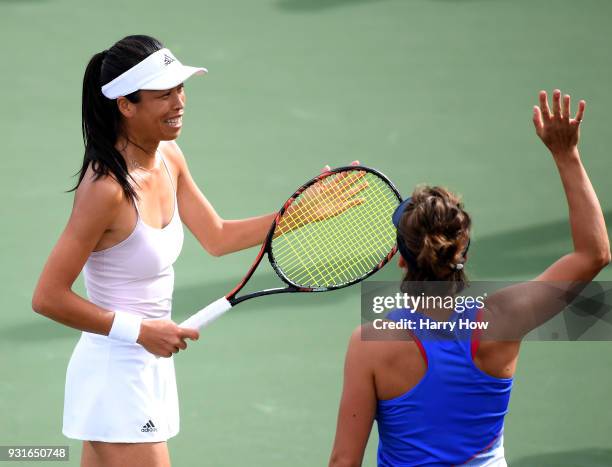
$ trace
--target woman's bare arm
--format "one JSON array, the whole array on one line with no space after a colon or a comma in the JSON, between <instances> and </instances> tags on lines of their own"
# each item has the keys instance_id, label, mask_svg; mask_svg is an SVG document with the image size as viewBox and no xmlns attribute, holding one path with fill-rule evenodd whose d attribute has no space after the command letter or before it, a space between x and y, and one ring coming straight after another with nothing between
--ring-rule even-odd
<instances>
[{"instance_id":1,"label":"woman's bare arm","mask_svg":"<svg viewBox=\"0 0 612 467\"><path fill-rule=\"evenodd\" d=\"M102 179L94 182L89 171L76 192L73 209L68 223L51 253L44 267L33 295L32 306L35 311L54 320L71 327L93 333L108 335L113 321L113 314L97 306L74 293L71 288L90 254L118 214L124 199L121 187L110 178Z\"/></svg>"},{"instance_id":2,"label":"woman's bare arm","mask_svg":"<svg viewBox=\"0 0 612 467\"><path fill-rule=\"evenodd\" d=\"M47 261L42 272L32 298L32 308L38 313L65 325L84 331L108 336L114 322L115 314L113 310L106 310L81 297L72 291L73 284L91 253L106 230L109 229L125 201L122 188L111 178L107 177L94 181L90 169L76 192L73 210L67 225ZM198 339L197 331L180 328L170 320L144 320L141 325L138 342L153 354L167 357L186 347L185 338Z\"/></svg>"},{"instance_id":3,"label":"woman's bare arm","mask_svg":"<svg viewBox=\"0 0 612 467\"><path fill-rule=\"evenodd\" d=\"M261 244L264 240L275 217L275 213L239 220L225 220L217 212L198 187L190 172L185 158L177 144L170 141L166 146L170 157L178 169L177 194L181 219L208 253L214 256L220 256Z\"/></svg>"},{"instance_id":4,"label":"woman's bare arm","mask_svg":"<svg viewBox=\"0 0 612 467\"><path fill-rule=\"evenodd\" d=\"M573 295L586 283L592 280L610 261L610 247L604 218L599 201L580 158L578 147L580 132L580 123L584 115L585 102L581 100L575 118L571 118L570 95L565 95L561 101L561 92L555 89L552 100L553 108L549 109L546 91L541 91L539 95L539 106L534 107L533 120L536 132L551 153L560 176L567 201L574 249L556 261L532 282L513 286L491 295L487 301L487 310L493 313L491 321L501 335L520 338L564 309Z\"/></svg>"},{"instance_id":5,"label":"woman's bare arm","mask_svg":"<svg viewBox=\"0 0 612 467\"><path fill-rule=\"evenodd\" d=\"M172 141L166 145L173 161L178 168L178 196L180 216L185 224L208 253L214 256L220 256L262 244L265 240L276 215L276 212L260 216L236 220L226 220L220 216L198 187L190 172L185 158L177 144ZM356 165L359 161L353 161L350 165ZM321 171L330 170L327 165ZM230 189L236 189L232 185Z\"/></svg>"},{"instance_id":6,"label":"woman's bare arm","mask_svg":"<svg viewBox=\"0 0 612 467\"><path fill-rule=\"evenodd\" d=\"M371 430L375 415L377 402L373 369L371 363L371 356L367 348L368 342L361 339L361 326L352 333L345 361L343 389L338 416L336 435L329 463L329 467L356 467L361 466L364 453Z\"/></svg>"}]
</instances>

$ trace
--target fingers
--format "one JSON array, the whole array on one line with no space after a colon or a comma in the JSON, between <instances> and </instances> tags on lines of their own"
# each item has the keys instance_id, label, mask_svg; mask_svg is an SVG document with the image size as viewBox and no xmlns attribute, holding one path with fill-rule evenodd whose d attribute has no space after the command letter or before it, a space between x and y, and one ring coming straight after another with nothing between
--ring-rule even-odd
<instances>
[{"instance_id":1,"label":"fingers","mask_svg":"<svg viewBox=\"0 0 612 467\"><path fill-rule=\"evenodd\" d=\"M356 179L355 181L348 181L337 187L328 193L333 198L337 197L344 200L349 199L358 193L362 191L368 187L368 182L365 180L356 183Z\"/></svg>"},{"instance_id":2,"label":"fingers","mask_svg":"<svg viewBox=\"0 0 612 467\"><path fill-rule=\"evenodd\" d=\"M354 199L345 200L333 207L328 217L333 217L342 213L350 209L351 208L365 203L365 198L352 198Z\"/></svg>"},{"instance_id":3,"label":"fingers","mask_svg":"<svg viewBox=\"0 0 612 467\"><path fill-rule=\"evenodd\" d=\"M539 131L547 121L554 117L559 117L562 119L569 121L571 118L571 95L565 94L561 99L561 92L558 88L553 91L552 102L552 115L548 106L546 91L540 91L539 96L539 109L537 112L534 108L534 116L533 116L535 128ZM575 117L575 121L580 122L583 118L585 108L586 104L584 100L581 100L578 105L578 110Z\"/></svg>"},{"instance_id":4,"label":"fingers","mask_svg":"<svg viewBox=\"0 0 612 467\"><path fill-rule=\"evenodd\" d=\"M183 339L188 338L192 340L198 340L199 338L199 333L197 330L188 328L179 328L179 338Z\"/></svg>"},{"instance_id":5,"label":"fingers","mask_svg":"<svg viewBox=\"0 0 612 467\"><path fill-rule=\"evenodd\" d=\"M358 181L362 178L366 176L367 173L364 171L353 171L355 172L351 172L349 176L345 179L342 185L346 187L351 185Z\"/></svg>"},{"instance_id":6,"label":"fingers","mask_svg":"<svg viewBox=\"0 0 612 467\"><path fill-rule=\"evenodd\" d=\"M366 182L355 185L349 189L342 193L342 197L346 200L351 198L360 192L368 187L368 183L366 180Z\"/></svg>"},{"instance_id":7,"label":"fingers","mask_svg":"<svg viewBox=\"0 0 612 467\"><path fill-rule=\"evenodd\" d=\"M561 97L561 93L559 89L555 89L553 92L552 103L553 109L552 107L553 115L554 116L560 116L561 114L561 107L560 103Z\"/></svg>"},{"instance_id":8,"label":"fingers","mask_svg":"<svg viewBox=\"0 0 612 467\"><path fill-rule=\"evenodd\" d=\"M321 170L320 173L324 173L331 170L331 168L329 165L325 165ZM354 160L348 165L352 166L356 166L360 165L360 164L359 160Z\"/></svg>"},{"instance_id":9,"label":"fingers","mask_svg":"<svg viewBox=\"0 0 612 467\"><path fill-rule=\"evenodd\" d=\"M186 339L199 340L199 331L195 329L185 328L177 326L172 320L152 320L152 322L157 329L157 335L152 336L147 342L141 343L147 350L157 356L167 358L187 348L187 343Z\"/></svg>"},{"instance_id":10,"label":"fingers","mask_svg":"<svg viewBox=\"0 0 612 467\"><path fill-rule=\"evenodd\" d=\"M570 112L570 107L571 103L570 100L570 96L566 93L563 98L563 102L562 113L563 118L569 120Z\"/></svg>"},{"instance_id":11,"label":"fingers","mask_svg":"<svg viewBox=\"0 0 612 467\"><path fill-rule=\"evenodd\" d=\"M331 178L330 182L322 187L326 189L332 190L332 192L342 191L353 184L360 179L366 175L366 171L343 171L336 176Z\"/></svg>"},{"instance_id":12,"label":"fingers","mask_svg":"<svg viewBox=\"0 0 612 467\"><path fill-rule=\"evenodd\" d=\"M178 340L173 343L168 343L171 349L170 353L165 356L169 357L173 355L171 354L175 354L179 353L179 351L187 349L188 344L187 343L184 338L179 338Z\"/></svg>"},{"instance_id":13,"label":"fingers","mask_svg":"<svg viewBox=\"0 0 612 467\"><path fill-rule=\"evenodd\" d=\"M353 171L349 172L343 172L339 174L334 181L339 185L341 190L353 184L362 178L366 175L366 171Z\"/></svg>"},{"instance_id":14,"label":"fingers","mask_svg":"<svg viewBox=\"0 0 612 467\"><path fill-rule=\"evenodd\" d=\"M541 113L544 120L547 120L551 118L550 110L548 104L547 95L546 91L540 91L539 96L539 100Z\"/></svg>"},{"instance_id":15,"label":"fingers","mask_svg":"<svg viewBox=\"0 0 612 467\"><path fill-rule=\"evenodd\" d=\"M533 121L535 129L537 134L540 135L543 129L543 125L542 114L540 107L536 106L534 106L533 111Z\"/></svg>"},{"instance_id":16,"label":"fingers","mask_svg":"<svg viewBox=\"0 0 612 467\"><path fill-rule=\"evenodd\" d=\"M578 105L578 110L576 114L575 120L578 122L581 122L583 118L586 105L586 102L583 100L581 100Z\"/></svg>"},{"instance_id":17,"label":"fingers","mask_svg":"<svg viewBox=\"0 0 612 467\"><path fill-rule=\"evenodd\" d=\"M187 344L185 340L181 339L173 346L172 352L173 354L177 354L180 350L184 350L187 348Z\"/></svg>"},{"instance_id":18,"label":"fingers","mask_svg":"<svg viewBox=\"0 0 612 467\"><path fill-rule=\"evenodd\" d=\"M533 112L533 122L536 132L542 141L550 151L554 154L564 153L576 147L579 141L580 135L580 130L579 126L584 114L585 104L583 100L579 101L575 119L571 118L572 111L571 106L571 96L568 94L562 94L559 89L554 89L552 97L552 114L547 117L548 110L546 92L542 90L539 95L539 107L534 107Z\"/></svg>"},{"instance_id":19,"label":"fingers","mask_svg":"<svg viewBox=\"0 0 612 467\"><path fill-rule=\"evenodd\" d=\"M360 205L366 202L364 198L354 198L347 202L345 206L347 210L348 209L352 207Z\"/></svg>"}]
</instances>

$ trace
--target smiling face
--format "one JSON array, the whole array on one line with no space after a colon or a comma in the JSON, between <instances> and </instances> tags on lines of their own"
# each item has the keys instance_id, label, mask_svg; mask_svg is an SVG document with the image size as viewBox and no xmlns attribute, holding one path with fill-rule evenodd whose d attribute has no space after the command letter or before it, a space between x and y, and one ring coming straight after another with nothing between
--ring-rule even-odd
<instances>
[{"instance_id":1,"label":"smiling face","mask_svg":"<svg viewBox=\"0 0 612 467\"><path fill-rule=\"evenodd\" d=\"M123 123L128 134L134 134L141 139L163 141L174 140L180 135L186 98L183 83L171 89L161 91L143 90L139 91L140 99L136 104L123 97L118 98L117 104L123 117Z\"/></svg>"}]
</instances>

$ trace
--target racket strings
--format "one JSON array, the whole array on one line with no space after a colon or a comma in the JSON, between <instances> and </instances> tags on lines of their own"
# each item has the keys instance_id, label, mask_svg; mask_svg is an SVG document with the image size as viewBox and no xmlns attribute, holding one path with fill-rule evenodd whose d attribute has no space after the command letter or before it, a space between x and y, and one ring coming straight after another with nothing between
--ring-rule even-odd
<instances>
[{"instance_id":1,"label":"racket strings","mask_svg":"<svg viewBox=\"0 0 612 467\"><path fill-rule=\"evenodd\" d=\"M279 235L272 241L272 250L276 264L291 281L299 285L313 287L337 286L357 279L370 272L392 249L395 243L395 230L391 222L391 214L399 202L395 193L382 178L369 172L364 176L350 180L360 171L356 170L323 180L319 186L313 185L296 198L289 213L282 218L277 228ZM334 214L334 210L342 210L339 214L314 221L321 211ZM362 199L361 204L353 205L344 210L343 203L354 203L354 199ZM365 184L360 189L359 184Z\"/></svg>"},{"instance_id":2,"label":"racket strings","mask_svg":"<svg viewBox=\"0 0 612 467\"><path fill-rule=\"evenodd\" d=\"M295 229L308 223L311 217L311 213L316 207L309 197L310 193L305 193L296 200L295 209L291 216L282 219L286 223L281 222L281 232L285 231L293 231L300 232ZM292 268L297 266L302 268L301 272L305 272L312 280L315 284L317 280L312 273L311 268L306 266L312 261L302 253L298 254L295 247L296 241L290 241L285 243L292 249L295 254L291 260L285 261L284 268L292 275ZM313 229L312 232L316 238L320 245L325 245L338 248L338 243L334 244L334 234L323 222L318 229ZM336 259L327 254L329 261L324 261L321 265L329 277L333 276L340 266ZM326 202L336 196L336 192L327 192L327 199L324 195L322 201ZM296 275L294 279L303 285L305 278L303 273L301 276ZM281 247L278 251L278 254L283 255L287 251ZM325 184L328 189L332 185L333 181ZM322 256L329 252L321 252Z\"/></svg>"},{"instance_id":3,"label":"racket strings","mask_svg":"<svg viewBox=\"0 0 612 467\"><path fill-rule=\"evenodd\" d=\"M371 189L367 192L368 204L372 205L374 203L380 204L388 202L388 198L380 198L381 190ZM291 228L295 225L300 225L303 221L301 220L308 220L309 215L300 214L298 210L296 217L295 215L289 218L290 219L297 218L300 222L295 222L290 223L293 224ZM308 208L305 210L315 209L310 201L305 201L301 200L300 206ZM392 193L391 199L391 203L396 204L395 198ZM336 197L336 193L331 193L327 195L330 198ZM370 223L372 218L361 217L356 220L370 219ZM322 224L326 226L330 224ZM286 222L283 223L287 224ZM282 230L282 223L281 228Z\"/></svg>"},{"instance_id":4,"label":"racket strings","mask_svg":"<svg viewBox=\"0 0 612 467\"><path fill-rule=\"evenodd\" d=\"M381 190L370 189L367 194L368 200L367 199L368 204L375 204L380 205L391 202L392 206L396 204L396 198L386 185L383 185L387 192L386 194ZM380 225L376 222L380 220L386 221L386 217L383 215L382 219L374 219L370 216L363 216L356 219L359 221L365 221L366 223L361 222L359 227L367 227L371 230L376 225ZM310 203L302 203L302 206L306 205L310 210L311 206ZM304 219L309 216L298 215L299 219ZM380 194L391 195L390 200L388 196L383 198ZM383 238L377 235L376 239L380 240ZM325 228L326 233L330 233L329 229ZM293 222L294 226L300 222ZM323 224L324 228L329 224Z\"/></svg>"},{"instance_id":5,"label":"racket strings","mask_svg":"<svg viewBox=\"0 0 612 467\"><path fill-rule=\"evenodd\" d=\"M341 261L349 253L348 249L351 245L347 242L345 240L329 244L330 253L335 251L336 255L328 255L327 258L330 259L333 267L330 274L336 274L339 272L343 272L343 276L350 280L349 272L353 272L353 275L360 275L360 271L355 269L356 265L352 262ZM334 223L323 222L320 227L324 230L325 235L322 240L329 238L336 240L343 240L342 238L338 238L338 233L346 235L346 232L338 232L331 229ZM336 191L329 192L328 197L333 203L336 196L340 196L341 188L337 185L334 187ZM310 202L306 205L307 209L312 208L312 203Z\"/></svg>"},{"instance_id":6,"label":"racket strings","mask_svg":"<svg viewBox=\"0 0 612 467\"><path fill-rule=\"evenodd\" d=\"M286 214L277 228L280 234L286 233L297 228L313 221L313 215L316 211L316 205L313 205L313 201L317 196L311 193L319 189L321 194L318 198L321 204L329 206L333 204L338 204L342 198L348 196L341 191L343 186L349 186L353 183L346 179L341 185L338 181L338 176L332 176L314 184L297 197L291 207L293 210L290 216Z\"/></svg>"},{"instance_id":7,"label":"racket strings","mask_svg":"<svg viewBox=\"0 0 612 467\"><path fill-rule=\"evenodd\" d=\"M373 266L380 260L380 254L374 258L369 257L359 252L355 255L355 246L348 243L330 242L330 246L335 246L335 255L327 256L327 260L323 262L319 261L314 266L322 267L323 271L319 270L319 276L325 271L327 277L320 277L318 282L328 285L329 283L333 284L339 282L349 282L361 276L370 271ZM297 266L307 267L300 270L296 270L295 263L286 264L284 269L291 275L295 276L294 280L301 283L307 279L303 273L307 272L310 279L312 279L312 274L309 267L312 265L302 259ZM318 248L319 257L323 257L325 252ZM290 270L293 265L294 271ZM383 253L387 252L386 248Z\"/></svg>"},{"instance_id":8,"label":"racket strings","mask_svg":"<svg viewBox=\"0 0 612 467\"><path fill-rule=\"evenodd\" d=\"M354 277L359 277L370 270L372 266L371 261L368 262L366 257L358 255L349 258L353 246L348 242L341 242L330 245L336 249L336 253L339 253L338 257L332 259L334 269L330 272L333 274L339 271L343 272L343 276L348 282ZM356 219L357 221L354 227L362 232L372 228L378 224L372 218L363 216ZM377 191L373 191L369 194L373 198L367 202L380 202L381 200ZM384 250L387 246L378 235L375 239L377 241L374 247L381 246ZM325 232L328 235L334 234L324 224ZM292 265L290 262L288 265ZM358 266L362 266L360 269ZM365 219L366 223L363 222Z\"/></svg>"},{"instance_id":9,"label":"racket strings","mask_svg":"<svg viewBox=\"0 0 612 467\"><path fill-rule=\"evenodd\" d=\"M317 235L322 244L329 244L330 248L335 248L337 252L347 243L334 243L329 240L335 240L336 232L330 231L327 223L323 223L320 227L324 231L325 237ZM306 208L301 210L306 212L317 208L313 206L312 199L304 196L299 206ZM333 269L326 267L327 272L331 275L338 272L337 271L344 266L338 263L337 258L328 256L332 263ZM340 191L341 186L335 186L336 190L335 192L328 192L324 201L332 200L336 203L341 194ZM293 225L299 224L310 217L310 215L305 213L298 213L296 221L290 223L291 227L289 228L293 228ZM287 263L286 266L291 266L298 262L304 263L303 258L297 258L291 263ZM359 274L359 271L353 270L354 274ZM351 277L346 274L343 275L347 278ZM328 186L335 182L331 181ZM318 230L313 231L318 234ZM351 266L352 266L352 263L347 263ZM327 265L327 263L322 264Z\"/></svg>"}]
</instances>

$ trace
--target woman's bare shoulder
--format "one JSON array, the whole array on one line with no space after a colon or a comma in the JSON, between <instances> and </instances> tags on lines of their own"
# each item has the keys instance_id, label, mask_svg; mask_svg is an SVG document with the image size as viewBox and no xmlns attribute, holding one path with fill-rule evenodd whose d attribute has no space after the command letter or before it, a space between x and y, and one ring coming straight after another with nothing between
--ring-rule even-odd
<instances>
[{"instance_id":1,"label":"woman's bare shoulder","mask_svg":"<svg viewBox=\"0 0 612 467\"><path fill-rule=\"evenodd\" d=\"M373 362L379 359L385 359L399 351L416 345L410 333L406 330L394 329L379 329L381 327L370 322L356 327L353 332L350 339L349 347L369 360Z\"/></svg>"},{"instance_id":2,"label":"woman's bare shoulder","mask_svg":"<svg viewBox=\"0 0 612 467\"><path fill-rule=\"evenodd\" d=\"M160 144L159 149L162 153L167 163L171 165L180 176L183 170L186 170L186 160L184 155L176 141L172 140L173 141L162 141Z\"/></svg>"},{"instance_id":3,"label":"woman's bare shoulder","mask_svg":"<svg viewBox=\"0 0 612 467\"><path fill-rule=\"evenodd\" d=\"M126 196L123 189L117 180L111 174L103 175L97 175L90 164L77 189L75 196L74 207L87 207L90 209L95 209L97 213L102 214L104 209L112 211L116 211L126 201Z\"/></svg>"}]
</instances>

